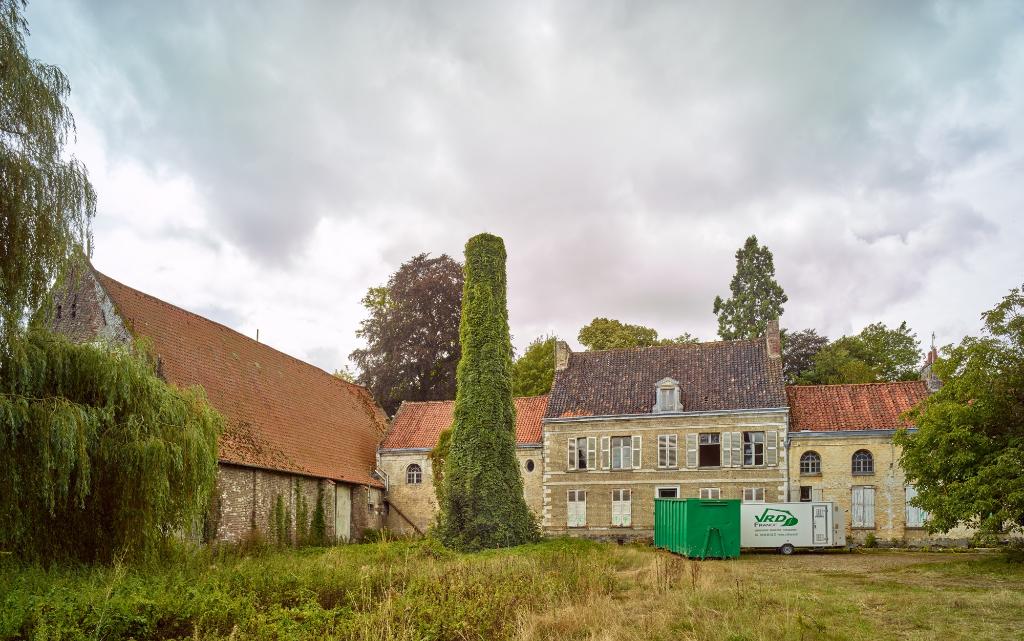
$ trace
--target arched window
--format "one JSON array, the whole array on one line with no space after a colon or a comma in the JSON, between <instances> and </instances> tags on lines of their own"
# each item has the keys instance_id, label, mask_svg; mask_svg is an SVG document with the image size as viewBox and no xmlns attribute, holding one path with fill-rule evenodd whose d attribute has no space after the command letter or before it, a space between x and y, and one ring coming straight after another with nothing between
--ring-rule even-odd
<instances>
[{"instance_id":1,"label":"arched window","mask_svg":"<svg viewBox=\"0 0 1024 641\"><path fill-rule=\"evenodd\" d=\"M411 464L407 467L406 474L406 479L408 484L418 484L422 483L422 469L420 465L416 464Z\"/></svg>"},{"instance_id":2,"label":"arched window","mask_svg":"<svg viewBox=\"0 0 1024 641\"><path fill-rule=\"evenodd\" d=\"M852 461L852 473L855 475L874 474L873 456L868 450L859 450L853 454Z\"/></svg>"},{"instance_id":3,"label":"arched window","mask_svg":"<svg viewBox=\"0 0 1024 641\"><path fill-rule=\"evenodd\" d=\"M803 475L816 475L821 474L821 457L817 452L811 451L807 451L802 454L800 458L800 473Z\"/></svg>"}]
</instances>

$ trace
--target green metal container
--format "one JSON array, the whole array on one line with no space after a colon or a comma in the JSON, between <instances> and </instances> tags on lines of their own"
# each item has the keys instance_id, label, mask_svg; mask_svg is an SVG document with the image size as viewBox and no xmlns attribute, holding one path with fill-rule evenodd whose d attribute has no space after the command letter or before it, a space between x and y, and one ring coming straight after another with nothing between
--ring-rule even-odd
<instances>
[{"instance_id":1,"label":"green metal container","mask_svg":"<svg viewBox=\"0 0 1024 641\"><path fill-rule=\"evenodd\" d=\"M655 546L691 558L738 558L740 551L740 500L678 499L655 499L655 525L654 540Z\"/></svg>"}]
</instances>

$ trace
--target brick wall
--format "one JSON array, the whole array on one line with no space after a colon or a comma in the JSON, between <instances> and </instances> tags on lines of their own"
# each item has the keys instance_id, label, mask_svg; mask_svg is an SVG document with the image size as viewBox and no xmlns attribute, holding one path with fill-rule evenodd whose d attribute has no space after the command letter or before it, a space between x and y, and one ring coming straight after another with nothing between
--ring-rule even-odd
<instances>
[{"instance_id":1,"label":"brick wall","mask_svg":"<svg viewBox=\"0 0 1024 641\"><path fill-rule=\"evenodd\" d=\"M892 442L892 431L880 431L876 434L849 434L838 432L816 437L791 431L790 464L791 498L799 501L800 486L811 487L814 500L833 501L845 512L849 539L855 543L863 543L869 533L873 533L878 541L895 544L912 544L964 542L974 534L972 529L958 528L948 533L929 534L924 528L907 528L906 523L906 486L904 474L898 462L902 451ZM874 528L854 528L850 522L853 486L869 486L874 488ZM871 453L874 464L874 473L853 475L852 458L855 452L863 449ZM800 458L807 451L817 452L821 459L821 473L810 475L800 473Z\"/></svg>"},{"instance_id":2,"label":"brick wall","mask_svg":"<svg viewBox=\"0 0 1024 641\"><path fill-rule=\"evenodd\" d=\"M63 289L54 293L54 305L50 321L51 330L62 334L75 342L89 342L99 340L127 343L132 341L130 335L112 303L89 269L83 273L71 275Z\"/></svg>"},{"instance_id":3,"label":"brick wall","mask_svg":"<svg viewBox=\"0 0 1024 641\"><path fill-rule=\"evenodd\" d=\"M387 451L380 454L380 466L389 477L388 502L391 507L387 515L386 524L389 529L405 534L415 534L417 528L424 533L432 524L438 508L435 495L433 467L427 451ZM524 485L524 496L528 506L539 518L542 508L542 450L538 447L517 447L516 454ZM407 481L407 469L412 464L419 465L423 473L421 483L411 485ZM531 461L533 470L528 469Z\"/></svg>"},{"instance_id":4,"label":"brick wall","mask_svg":"<svg viewBox=\"0 0 1024 641\"><path fill-rule=\"evenodd\" d=\"M784 500L786 462L785 443L787 411L742 414L657 416L634 419L554 421L544 422L543 528L548 533L578 535L600 538L646 538L653 534L654 503L657 487L678 487L680 498L699 497L701 488L719 488L721 498L743 498L744 488L762 488L766 501ZM777 433L777 464L754 467L728 467L690 468L686 467L686 434L716 433L761 431ZM570 437L597 437L599 458L602 436L641 436L641 468L625 470L597 469L574 471L568 469L568 441ZM626 528L612 526L612 492L617 489L631 489L631 526ZM571 490L587 491L586 527L569 528L567 524L567 493ZM658 435L674 433L677 437L677 467L668 469L658 468Z\"/></svg>"}]
</instances>

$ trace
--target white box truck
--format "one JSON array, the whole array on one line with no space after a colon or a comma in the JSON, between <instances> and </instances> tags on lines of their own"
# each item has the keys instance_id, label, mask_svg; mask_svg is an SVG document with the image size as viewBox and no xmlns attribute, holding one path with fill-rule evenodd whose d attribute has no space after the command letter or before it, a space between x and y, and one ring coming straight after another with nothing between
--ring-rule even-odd
<instances>
[{"instance_id":1,"label":"white box truck","mask_svg":"<svg viewBox=\"0 0 1024 641\"><path fill-rule=\"evenodd\" d=\"M743 502L741 506L741 548L775 549L784 554L791 554L797 548L819 548L840 547L846 545L846 530L845 513L832 502L812 502L764 503Z\"/></svg>"}]
</instances>

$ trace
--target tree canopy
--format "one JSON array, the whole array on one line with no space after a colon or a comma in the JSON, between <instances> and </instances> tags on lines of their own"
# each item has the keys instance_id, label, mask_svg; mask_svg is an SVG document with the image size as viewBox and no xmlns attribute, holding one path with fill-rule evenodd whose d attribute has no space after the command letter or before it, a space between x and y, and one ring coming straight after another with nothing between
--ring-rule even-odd
<instances>
[{"instance_id":1,"label":"tree canopy","mask_svg":"<svg viewBox=\"0 0 1024 641\"><path fill-rule=\"evenodd\" d=\"M447 255L431 258L426 254L419 254L401 265L384 286L371 288L362 301L369 315L362 321L357 336L366 340L367 348L354 350L350 357L360 370L356 382L367 387L388 414L394 413L402 401L447 400L455 396L456 368L461 355L459 333L463 280L462 266Z\"/></svg>"},{"instance_id":2,"label":"tree canopy","mask_svg":"<svg viewBox=\"0 0 1024 641\"><path fill-rule=\"evenodd\" d=\"M794 383L800 374L811 369L814 365L814 358L816 354L829 344L828 337L818 335L815 329L804 329L791 332L783 330L781 334L782 342L783 368L784 374L788 383Z\"/></svg>"},{"instance_id":3,"label":"tree canopy","mask_svg":"<svg viewBox=\"0 0 1024 641\"><path fill-rule=\"evenodd\" d=\"M440 538L447 546L463 550L512 546L535 540L538 536L537 524L525 502L522 479L515 451L515 411L512 395L512 347L509 331L507 305L506 254L502 238L481 233L467 241L460 335L463 353L459 363L453 425L448 454L444 464L442 501L437 528Z\"/></svg>"},{"instance_id":4,"label":"tree canopy","mask_svg":"<svg viewBox=\"0 0 1024 641\"><path fill-rule=\"evenodd\" d=\"M698 343L698 339L686 332L675 339L659 339L657 331L651 328L643 326L623 323L619 320L597 317L581 329L577 338L582 345L589 350L599 350L644 347L673 344L685 344Z\"/></svg>"},{"instance_id":5,"label":"tree canopy","mask_svg":"<svg viewBox=\"0 0 1024 641\"><path fill-rule=\"evenodd\" d=\"M95 212L95 195L84 166L65 152L66 143L74 131L73 117L66 103L71 86L60 68L29 58L24 40L29 28L22 14L23 4L21 0L0 0L0 301L0 351L4 350L28 313L42 307L55 280L80 253L90 251L90 224Z\"/></svg>"},{"instance_id":6,"label":"tree canopy","mask_svg":"<svg viewBox=\"0 0 1024 641\"><path fill-rule=\"evenodd\" d=\"M513 364L513 396L533 396L547 394L550 390L553 382L554 372L554 355L556 336L541 336L532 341L523 354Z\"/></svg>"},{"instance_id":7,"label":"tree canopy","mask_svg":"<svg viewBox=\"0 0 1024 641\"><path fill-rule=\"evenodd\" d=\"M0 523L0 549L13 551L27 559L105 561L123 553L133 558L154 555L168 538L190 530L207 510L217 468L217 438L222 428L222 419L207 403L202 388L177 389L155 377L155 364L143 344L132 348L73 344L62 337L33 329L12 341L10 350L0 357Z\"/></svg>"},{"instance_id":8,"label":"tree canopy","mask_svg":"<svg viewBox=\"0 0 1024 641\"><path fill-rule=\"evenodd\" d=\"M768 247L759 245L756 236L750 236L736 254L736 271L730 283L731 298L724 300L716 295L712 311L718 316L719 336L724 340L756 338L765 334L768 322L780 318L788 298L775 278L774 257Z\"/></svg>"},{"instance_id":9,"label":"tree canopy","mask_svg":"<svg viewBox=\"0 0 1024 641\"><path fill-rule=\"evenodd\" d=\"M907 416L917 431L899 431L895 441L904 448L900 460L908 482L916 487L917 495L911 502L929 513L927 525L932 531L946 531L960 524L977 525L985 532L1024 531L1024 295L1021 288L1014 288L997 306L982 315L984 330L980 337L966 337L958 345L945 347L942 357L932 366L944 385Z\"/></svg>"},{"instance_id":10,"label":"tree canopy","mask_svg":"<svg viewBox=\"0 0 1024 641\"><path fill-rule=\"evenodd\" d=\"M874 323L867 326L857 335L845 336L818 350L812 357L813 366L798 373L796 379L799 384L844 384L907 380L918 378L922 357L919 342L905 321L892 330L882 323Z\"/></svg>"}]
</instances>

